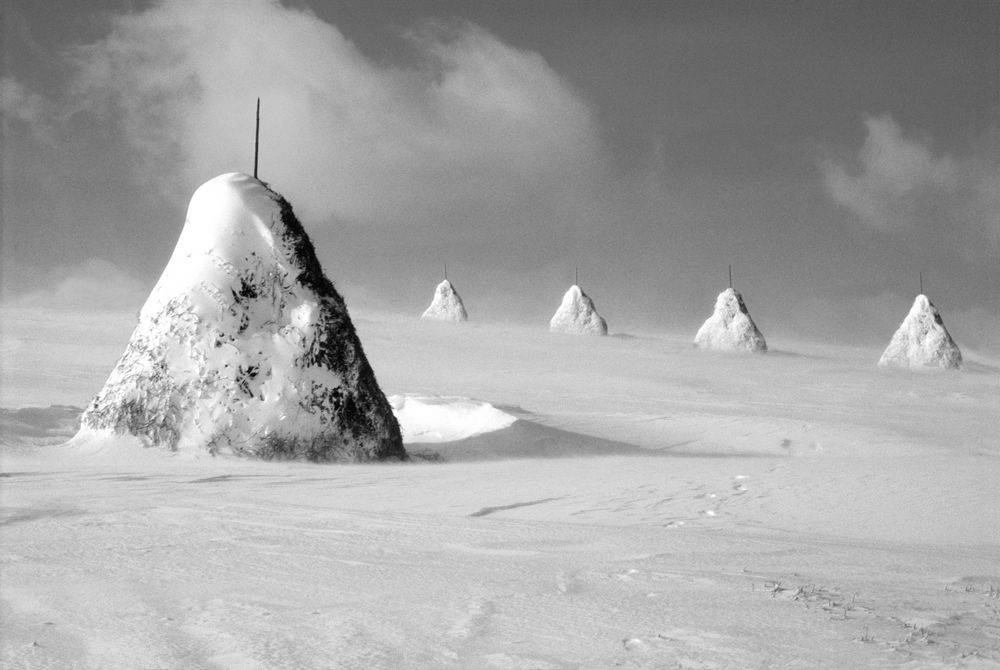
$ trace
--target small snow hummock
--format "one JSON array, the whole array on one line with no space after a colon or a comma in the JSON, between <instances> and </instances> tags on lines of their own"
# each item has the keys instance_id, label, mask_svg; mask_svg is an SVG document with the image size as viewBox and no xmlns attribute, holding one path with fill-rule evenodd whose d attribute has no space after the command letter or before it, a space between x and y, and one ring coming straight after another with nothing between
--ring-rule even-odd
<instances>
[{"instance_id":1,"label":"small snow hummock","mask_svg":"<svg viewBox=\"0 0 1000 670\"><path fill-rule=\"evenodd\" d=\"M343 300L321 268L312 244L288 202L260 181L243 173L228 173L206 182L194 194L174 253L142 309L128 345L105 384L82 416L80 438L133 435L144 445L189 453L232 454L271 459L304 459L313 461L366 460L406 457L397 420L368 363Z\"/></svg>"},{"instance_id":2,"label":"small snow hummock","mask_svg":"<svg viewBox=\"0 0 1000 670\"><path fill-rule=\"evenodd\" d=\"M712 316L707 319L698 331L694 340L695 346L702 349L744 352L763 353L767 351L767 346L764 338L751 318L740 293L732 288L728 288L718 295Z\"/></svg>"},{"instance_id":3,"label":"small snow hummock","mask_svg":"<svg viewBox=\"0 0 1000 670\"><path fill-rule=\"evenodd\" d=\"M555 332L575 334L582 334L607 335L607 325L605 320L598 314L591 298L584 293L580 287L574 284L564 295L560 306L550 321L550 331Z\"/></svg>"},{"instance_id":4,"label":"small snow hummock","mask_svg":"<svg viewBox=\"0 0 1000 670\"><path fill-rule=\"evenodd\" d=\"M518 419L486 402L459 396L431 396L414 394L391 395L388 399L399 422L405 443L437 443L457 441L506 428Z\"/></svg>"},{"instance_id":5,"label":"small snow hummock","mask_svg":"<svg viewBox=\"0 0 1000 670\"><path fill-rule=\"evenodd\" d=\"M448 279L444 279L436 288L434 297L431 304L422 315L421 319L457 322L465 322L469 318L461 298Z\"/></svg>"},{"instance_id":6,"label":"small snow hummock","mask_svg":"<svg viewBox=\"0 0 1000 670\"><path fill-rule=\"evenodd\" d=\"M959 369L962 362L962 354L948 332L937 309L925 295L920 294L916 298L908 314L896 332L878 362L878 366L889 367L920 368L924 367L950 369Z\"/></svg>"}]
</instances>

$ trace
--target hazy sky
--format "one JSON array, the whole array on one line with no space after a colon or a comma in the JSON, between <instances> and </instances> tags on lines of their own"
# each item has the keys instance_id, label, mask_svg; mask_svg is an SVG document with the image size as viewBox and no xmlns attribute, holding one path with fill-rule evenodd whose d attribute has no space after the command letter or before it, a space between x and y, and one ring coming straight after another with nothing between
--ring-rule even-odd
<instances>
[{"instance_id":1,"label":"hazy sky","mask_svg":"<svg viewBox=\"0 0 1000 670\"><path fill-rule=\"evenodd\" d=\"M136 1L3 0L3 294L6 304L137 310L171 254L194 188L220 172L252 170L254 103L262 97L260 177L291 201L352 310L388 310L419 315L430 301L444 261L474 320L546 324L579 266L581 283L615 332L696 330L725 284L728 263L763 334L869 345L886 343L918 291L918 272L962 348L1000 354L1000 2L494 1Z\"/></svg>"}]
</instances>

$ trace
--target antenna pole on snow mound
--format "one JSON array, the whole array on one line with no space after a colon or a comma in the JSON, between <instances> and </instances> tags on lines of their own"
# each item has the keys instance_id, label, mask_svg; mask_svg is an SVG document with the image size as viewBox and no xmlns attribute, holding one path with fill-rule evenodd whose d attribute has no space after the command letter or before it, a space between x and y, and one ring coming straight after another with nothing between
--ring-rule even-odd
<instances>
[{"instance_id":1,"label":"antenna pole on snow mound","mask_svg":"<svg viewBox=\"0 0 1000 670\"><path fill-rule=\"evenodd\" d=\"M922 272L918 272L919 280L920 292L921 296L924 293L923 288L922 276Z\"/></svg>"},{"instance_id":2,"label":"antenna pole on snow mound","mask_svg":"<svg viewBox=\"0 0 1000 670\"><path fill-rule=\"evenodd\" d=\"M575 285L579 286L578 271L578 267L576 267L575 270Z\"/></svg>"},{"instance_id":3,"label":"antenna pole on snow mound","mask_svg":"<svg viewBox=\"0 0 1000 670\"><path fill-rule=\"evenodd\" d=\"M733 283L732 282L732 267L730 263L728 267L729 279L729 288L732 288Z\"/></svg>"},{"instance_id":4,"label":"antenna pole on snow mound","mask_svg":"<svg viewBox=\"0 0 1000 670\"><path fill-rule=\"evenodd\" d=\"M448 263L444 262L444 279L446 280L448 279L447 268L447 264Z\"/></svg>"},{"instance_id":5,"label":"antenna pole on snow mound","mask_svg":"<svg viewBox=\"0 0 1000 670\"><path fill-rule=\"evenodd\" d=\"M256 180L258 176L258 166L259 144L260 109L260 97L257 98L256 113L255 138L254 157L253 176Z\"/></svg>"}]
</instances>

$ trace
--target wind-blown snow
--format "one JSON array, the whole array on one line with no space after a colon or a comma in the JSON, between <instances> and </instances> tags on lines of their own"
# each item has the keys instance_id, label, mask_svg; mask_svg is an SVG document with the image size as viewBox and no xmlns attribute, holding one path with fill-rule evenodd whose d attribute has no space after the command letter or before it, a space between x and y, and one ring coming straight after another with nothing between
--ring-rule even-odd
<instances>
[{"instance_id":1,"label":"wind-blown snow","mask_svg":"<svg viewBox=\"0 0 1000 670\"><path fill-rule=\"evenodd\" d=\"M389 401L399 422L405 443L435 443L456 441L506 428L516 421L516 417L500 410L488 403L464 397L450 396L430 396L415 394L390 395Z\"/></svg>"},{"instance_id":2,"label":"wind-blown snow","mask_svg":"<svg viewBox=\"0 0 1000 670\"><path fill-rule=\"evenodd\" d=\"M878 361L878 365L885 367L957 369L961 367L962 354L948 332L938 311L925 294L920 294L916 298L910 310Z\"/></svg>"},{"instance_id":3,"label":"wind-blown snow","mask_svg":"<svg viewBox=\"0 0 1000 670\"><path fill-rule=\"evenodd\" d=\"M206 182L193 194L183 229L171 259L141 311L138 324L125 351L104 386L84 413L79 440L91 440L109 432L134 435L144 443L182 451L243 454L267 458L304 458L312 460L361 460L405 456L395 419L367 361L343 301L319 266L313 247L287 201L259 181L242 173L229 173Z\"/></svg>"},{"instance_id":4,"label":"wind-blown snow","mask_svg":"<svg viewBox=\"0 0 1000 670\"><path fill-rule=\"evenodd\" d=\"M767 351L767 346L764 338L752 320L740 293L732 288L728 288L718 295L713 313L702 325L695 336L694 343L698 348L713 350L762 353Z\"/></svg>"},{"instance_id":5,"label":"wind-blown snow","mask_svg":"<svg viewBox=\"0 0 1000 670\"><path fill-rule=\"evenodd\" d=\"M578 285L573 285L564 295L560 305L550 322L550 331L555 332L577 334L607 335L607 325L605 320L598 314L591 298L585 294Z\"/></svg>"},{"instance_id":6,"label":"wind-blown snow","mask_svg":"<svg viewBox=\"0 0 1000 670\"><path fill-rule=\"evenodd\" d=\"M461 298L448 279L444 279L436 288L432 302L422 315L422 319L442 321L462 322L467 321L468 316Z\"/></svg>"}]
</instances>

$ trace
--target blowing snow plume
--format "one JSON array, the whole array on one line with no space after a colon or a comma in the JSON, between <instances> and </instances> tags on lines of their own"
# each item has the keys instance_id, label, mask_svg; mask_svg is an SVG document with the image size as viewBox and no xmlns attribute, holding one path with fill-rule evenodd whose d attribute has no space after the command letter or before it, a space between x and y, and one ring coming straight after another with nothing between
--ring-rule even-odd
<instances>
[{"instance_id":1,"label":"blowing snow plume","mask_svg":"<svg viewBox=\"0 0 1000 670\"><path fill-rule=\"evenodd\" d=\"M436 288L432 303L424 312L421 317L422 319L442 321L461 322L467 321L468 316L461 298L448 279L444 279Z\"/></svg>"},{"instance_id":2,"label":"blowing snow plume","mask_svg":"<svg viewBox=\"0 0 1000 670\"><path fill-rule=\"evenodd\" d=\"M83 415L81 433L132 434L146 445L191 452L228 453L270 459L305 459L315 461L368 460L405 457L398 423L370 368L341 296L323 273L310 240L285 199L258 180L239 172L213 178L194 193L188 209L187 219L171 259L141 311L138 324L125 351L104 386Z\"/></svg>"},{"instance_id":3,"label":"blowing snow plume","mask_svg":"<svg viewBox=\"0 0 1000 670\"><path fill-rule=\"evenodd\" d=\"M694 340L695 346L702 349L763 353L767 351L766 341L751 318L740 293L732 288L728 288L718 295L713 314L704 323L698 331Z\"/></svg>"},{"instance_id":4,"label":"blowing snow plume","mask_svg":"<svg viewBox=\"0 0 1000 670\"><path fill-rule=\"evenodd\" d=\"M878 362L878 366L889 367L918 368L924 367L950 369L959 369L962 362L961 352L949 334L938 311L925 294L917 296L908 314L898 329Z\"/></svg>"},{"instance_id":5,"label":"blowing snow plume","mask_svg":"<svg viewBox=\"0 0 1000 670\"><path fill-rule=\"evenodd\" d=\"M574 334L582 334L607 335L607 328L606 321L598 314L591 298L585 294L579 286L574 284L566 293L563 298L560 306L550 321L550 331Z\"/></svg>"}]
</instances>

